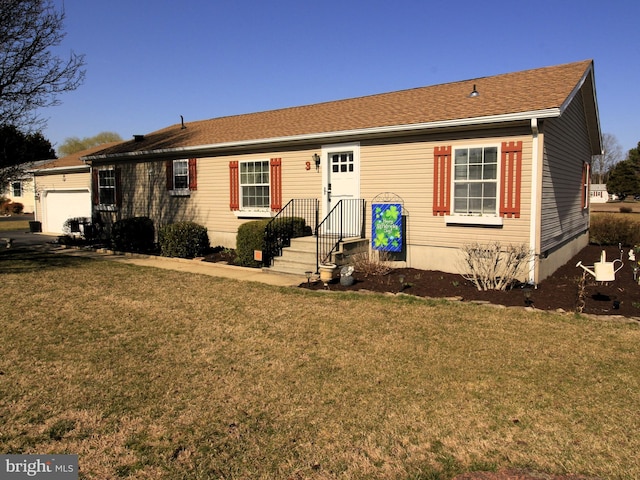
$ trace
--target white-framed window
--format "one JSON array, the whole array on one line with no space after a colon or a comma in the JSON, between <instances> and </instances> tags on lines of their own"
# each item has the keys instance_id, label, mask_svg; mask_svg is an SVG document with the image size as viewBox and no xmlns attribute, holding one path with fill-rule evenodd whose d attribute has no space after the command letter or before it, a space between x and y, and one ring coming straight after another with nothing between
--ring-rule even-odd
<instances>
[{"instance_id":1,"label":"white-framed window","mask_svg":"<svg viewBox=\"0 0 640 480\"><path fill-rule=\"evenodd\" d=\"M453 215L465 215L484 216L498 215L498 164L499 150L497 146L487 146L483 147L454 148L453 197Z\"/></svg>"},{"instance_id":2,"label":"white-framed window","mask_svg":"<svg viewBox=\"0 0 640 480\"><path fill-rule=\"evenodd\" d=\"M98 171L98 194L99 204L103 206L115 206L116 202L116 178L115 169L111 168L106 169L102 169Z\"/></svg>"},{"instance_id":3,"label":"white-framed window","mask_svg":"<svg viewBox=\"0 0 640 480\"><path fill-rule=\"evenodd\" d=\"M269 210L270 206L270 164L269 160L259 160L257 161L243 161L239 163L240 206L240 210Z\"/></svg>"},{"instance_id":4,"label":"white-framed window","mask_svg":"<svg viewBox=\"0 0 640 480\"><path fill-rule=\"evenodd\" d=\"M188 160L184 159L185 160L173 160L173 190L189 190L189 169Z\"/></svg>"},{"instance_id":5,"label":"white-framed window","mask_svg":"<svg viewBox=\"0 0 640 480\"><path fill-rule=\"evenodd\" d=\"M12 182L11 185L12 196L15 197L22 197L23 190L22 189L22 182L18 181L16 182Z\"/></svg>"}]
</instances>

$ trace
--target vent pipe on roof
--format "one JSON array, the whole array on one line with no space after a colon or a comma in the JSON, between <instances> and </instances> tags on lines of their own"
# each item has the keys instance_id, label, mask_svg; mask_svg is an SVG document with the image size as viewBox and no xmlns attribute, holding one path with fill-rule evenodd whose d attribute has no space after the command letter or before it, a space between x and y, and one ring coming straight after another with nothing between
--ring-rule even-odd
<instances>
[{"instance_id":1,"label":"vent pipe on roof","mask_svg":"<svg viewBox=\"0 0 640 480\"><path fill-rule=\"evenodd\" d=\"M469 95L470 98L474 98L479 96L480 95L476 88L476 84L473 85L473 89L472 91Z\"/></svg>"},{"instance_id":2,"label":"vent pipe on roof","mask_svg":"<svg viewBox=\"0 0 640 480\"><path fill-rule=\"evenodd\" d=\"M180 116L181 120L181 129L186 129L186 127L184 123L184 118L181 114Z\"/></svg>"},{"instance_id":3,"label":"vent pipe on roof","mask_svg":"<svg viewBox=\"0 0 640 480\"><path fill-rule=\"evenodd\" d=\"M140 142L144 140L144 135L133 135L134 141L136 142Z\"/></svg>"}]
</instances>

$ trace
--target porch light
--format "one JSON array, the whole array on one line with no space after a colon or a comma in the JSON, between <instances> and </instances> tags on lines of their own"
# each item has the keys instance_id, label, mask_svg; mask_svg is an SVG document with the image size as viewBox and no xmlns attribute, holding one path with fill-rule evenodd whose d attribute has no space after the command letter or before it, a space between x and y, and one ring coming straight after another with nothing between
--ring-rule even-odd
<instances>
[{"instance_id":1,"label":"porch light","mask_svg":"<svg viewBox=\"0 0 640 480\"><path fill-rule=\"evenodd\" d=\"M476 84L473 85L473 89L472 91L469 95L470 98L474 98L479 96L480 95L476 88Z\"/></svg>"},{"instance_id":2,"label":"porch light","mask_svg":"<svg viewBox=\"0 0 640 480\"><path fill-rule=\"evenodd\" d=\"M320 157L316 152L313 156L314 164L315 162L316 171L318 171L320 166L320 161L321 161Z\"/></svg>"}]
</instances>

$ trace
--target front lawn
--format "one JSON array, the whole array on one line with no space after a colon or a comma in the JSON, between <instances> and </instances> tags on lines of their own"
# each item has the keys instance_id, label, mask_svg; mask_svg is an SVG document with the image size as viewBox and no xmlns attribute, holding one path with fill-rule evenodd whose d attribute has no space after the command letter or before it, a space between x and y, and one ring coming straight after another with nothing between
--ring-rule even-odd
<instances>
[{"instance_id":1,"label":"front lawn","mask_svg":"<svg viewBox=\"0 0 640 480\"><path fill-rule=\"evenodd\" d=\"M78 453L82 479L334 478L447 479L461 472L515 467L551 473L576 473L610 479L640 478L637 453L640 448L640 330L638 324L589 320L582 317L376 295L331 293L282 288L67 256L1 251L0 264L4 303L0 313L0 419L0 450L4 453Z\"/></svg>"}]
</instances>

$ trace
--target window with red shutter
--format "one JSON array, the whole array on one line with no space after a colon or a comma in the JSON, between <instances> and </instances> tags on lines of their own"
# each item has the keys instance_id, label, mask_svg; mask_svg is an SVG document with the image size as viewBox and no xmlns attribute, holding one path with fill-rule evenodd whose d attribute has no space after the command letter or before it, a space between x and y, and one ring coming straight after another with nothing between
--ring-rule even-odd
<instances>
[{"instance_id":1,"label":"window with red shutter","mask_svg":"<svg viewBox=\"0 0 640 480\"><path fill-rule=\"evenodd\" d=\"M188 160L183 159L177 160L170 160L165 162L166 174L166 187L172 196L189 196L191 192L197 190L197 160L193 158Z\"/></svg>"}]
</instances>

